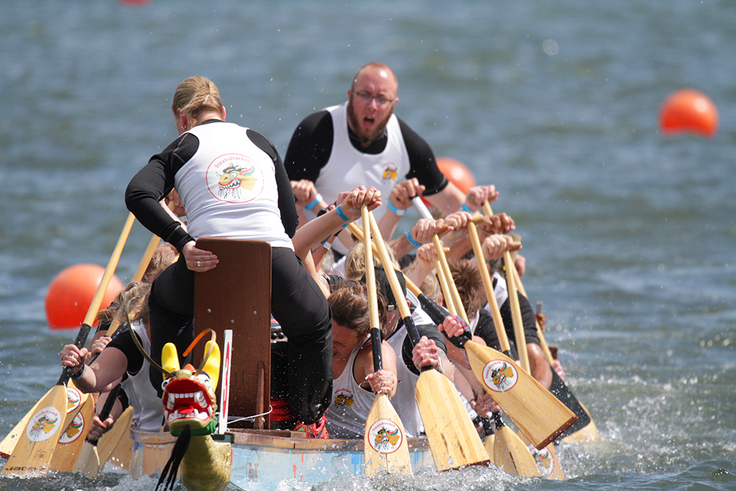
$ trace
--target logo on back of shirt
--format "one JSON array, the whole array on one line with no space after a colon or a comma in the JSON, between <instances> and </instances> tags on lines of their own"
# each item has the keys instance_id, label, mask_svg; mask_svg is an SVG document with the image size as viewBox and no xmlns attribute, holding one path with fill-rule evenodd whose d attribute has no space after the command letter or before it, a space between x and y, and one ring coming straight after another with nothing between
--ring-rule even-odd
<instances>
[{"instance_id":1,"label":"logo on back of shirt","mask_svg":"<svg viewBox=\"0 0 736 491\"><path fill-rule=\"evenodd\" d=\"M389 181L396 181L397 177L397 168L396 164L392 162L389 162L384 165L382 176L382 179L384 182Z\"/></svg>"},{"instance_id":2,"label":"logo on back of shirt","mask_svg":"<svg viewBox=\"0 0 736 491\"><path fill-rule=\"evenodd\" d=\"M263 190L264 180L259 167L255 165L249 157L239 154L227 154L219 157L210 164L207 171L207 182L208 188L213 196L222 201L240 203L245 203L251 201L259 196Z\"/></svg>"}]
</instances>

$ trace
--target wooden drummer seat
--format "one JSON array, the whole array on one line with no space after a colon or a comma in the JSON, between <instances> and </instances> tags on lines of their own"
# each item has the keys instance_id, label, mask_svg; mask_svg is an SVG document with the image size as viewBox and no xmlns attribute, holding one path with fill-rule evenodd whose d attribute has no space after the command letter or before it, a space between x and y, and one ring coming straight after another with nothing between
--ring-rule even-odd
<instances>
[{"instance_id":1,"label":"wooden drummer seat","mask_svg":"<svg viewBox=\"0 0 736 491\"><path fill-rule=\"evenodd\" d=\"M230 404L229 413L231 417L246 417L267 413L270 406L271 356L271 339L270 316L272 282L271 267L271 248L269 242L252 240L208 238L199 238L196 246L218 255L219 263L213 270L195 274L194 330L195 334L207 329L213 329L217 334L217 341L221 348L225 329L233 330L233 345L230 387ZM269 429L270 418L266 415L244 426ZM194 350L196 366L203 355L204 342ZM244 425L231 423L236 427Z\"/></svg>"}]
</instances>

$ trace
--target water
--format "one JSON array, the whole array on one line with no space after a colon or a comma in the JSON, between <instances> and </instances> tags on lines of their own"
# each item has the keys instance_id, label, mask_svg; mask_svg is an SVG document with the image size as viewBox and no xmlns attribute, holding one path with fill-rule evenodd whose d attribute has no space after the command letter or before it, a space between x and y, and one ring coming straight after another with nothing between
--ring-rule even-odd
<instances>
[{"instance_id":1,"label":"water","mask_svg":"<svg viewBox=\"0 0 736 491\"><path fill-rule=\"evenodd\" d=\"M471 167L480 183L495 183L502 195L493 210L511 213L523 237L529 270L523 280L532 301L544 301L550 342L559 346L570 386L591 412L604 440L599 445L558 449L567 481L557 482L513 478L493 471L471 470L438 476L432 473L399 484L361 479L326 484L318 489L391 489L448 491L460 486L476 490L527 489L583 490L616 489L736 489L736 359L733 346L736 339L736 201L733 197L736 81L736 3L710 0L588 2L581 0L362 2L309 1L217 2L155 0L138 8L113 1L33 0L2 3L0 19L0 91L4 116L0 123L0 435L5 435L58 378L57 352L74 334L48 330L43 303L48 282L64 267L83 262L106 264L126 216L122 198L128 179L176 135L168 109L174 86L189 75L203 74L217 82L231 119L267 134L283 154L296 123L311 111L343 101L352 75L361 64L380 59L394 68L401 82L397 112L428 141L437 155L454 157ZM658 130L658 108L670 92L688 86L710 95L720 111L721 129L712 141L688 135L665 137ZM155 481L107 472L99 482L69 475L28 480L1 480L2 489L152 489ZM132 277L149 235L136 224L117 272L124 281ZM283 488L304 489L293 482Z\"/></svg>"}]
</instances>

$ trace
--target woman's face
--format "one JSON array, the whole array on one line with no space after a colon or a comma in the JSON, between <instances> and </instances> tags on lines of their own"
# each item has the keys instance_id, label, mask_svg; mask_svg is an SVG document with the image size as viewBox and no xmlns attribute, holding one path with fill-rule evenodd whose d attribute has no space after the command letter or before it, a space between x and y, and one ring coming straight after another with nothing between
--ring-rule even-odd
<instances>
[{"instance_id":1,"label":"woman's face","mask_svg":"<svg viewBox=\"0 0 736 491\"><path fill-rule=\"evenodd\" d=\"M333 352L333 359L339 359L348 358L359 341L360 341L356 335L355 331L333 322L332 336Z\"/></svg>"}]
</instances>

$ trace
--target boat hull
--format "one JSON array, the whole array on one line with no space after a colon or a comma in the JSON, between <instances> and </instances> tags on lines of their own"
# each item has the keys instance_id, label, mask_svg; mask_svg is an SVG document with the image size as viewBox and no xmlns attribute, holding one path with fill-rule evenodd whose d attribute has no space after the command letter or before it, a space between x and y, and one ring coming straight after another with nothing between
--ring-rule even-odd
<instances>
[{"instance_id":1,"label":"boat hull","mask_svg":"<svg viewBox=\"0 0 736 491\"><path fill-rule=\"evenodd\" d=\"M224 435L224 441L231 442L232 454L231 484L247 491L271 491L277 489L279 483L286 481L302 482L312 486L335 478L363 474L364 457L363 452L363 440L305 439L300 433L278 430L240 430L236 429ZM143 432L131 427L132 450L129 472L135 478L145 475L159 475L170 455L176 439L166 432ZM423 468L434 469L434 462L426 438L414 438L408 440L412 469L417 470Z\"/></svg>"}]
</instances>

